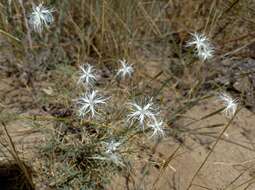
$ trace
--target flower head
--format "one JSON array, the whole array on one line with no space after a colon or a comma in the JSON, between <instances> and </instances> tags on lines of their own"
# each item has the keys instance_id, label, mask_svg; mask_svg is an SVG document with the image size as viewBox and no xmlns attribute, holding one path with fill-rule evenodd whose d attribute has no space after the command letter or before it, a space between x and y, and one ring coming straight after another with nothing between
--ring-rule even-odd
<instances>
[{"instance_id":1,"label":"flower head","mask_svg":"<svg viewBox=\"0 0 255 190\"><path fill-rule=\"evenodd\" d=\"M225 107L225 109L223 110L225 113L227 117L233 117L237 109L238 105L238 101L237 97L236 99L234 99L230 96L227 94L223 93L219 95L219 98L223 103Z\"/></svg>"},{"instance_id":2,"label":"flower head","mask_svg":"<svg viewBox=\"0 0 255 190\"><path fill-rule=\"evenodd\" d=\"M110 161L111 161L118 166L125 166L121 158L118 154L114 153L112 153L108 155Z\"/></svg>"},{"instance_id":3,"label":"flower head","mask_svg":"<svg viewBox=\"0 0 255 190\"><path fill-rule=\"evenodd\" d=\"M210 45L206 46L208 47L204 47L203 51L202 49L198 51L197 55L199 58L200 59L204 61L208 59L211 59L213 57L214 53L214 48Z\"/></svg>"},{"instance_id":4,"label":"flower head","mask_svg":"<svg viewBox=\"0 0 255 190\"><path fill-rule=\"evenodd\" d=\"M209 38L208 38L203 34L195 33L191 33L192 37L190 41L188 41L187 45L188 47L193 46L195 46L196 53L199 58L200 59L204 61L213 57L214 52L214 48L210 42Z\"/></svg>"},{"instance_id":5,"label":"flower head","mask_svg":"<svg viewBox=\"0 0 255 190\"><path fill-rule=\"evenodd\" d=\"M55 11L53 9L49 9L43 6L43 4L42 3L37 6L34 6L33 4L33 11L29 17L29 23L33 30L39 33L40 33L44 30L43 29L44 26L48 28L50 24L52 24L54 20L53 14L51 13Z\"/></svg>"},{"instance_id":6,"label":"flower head","mask_svg":"<svg viewBox=\"0 0 255 190\"><path fill-rule=\"evenodd\" d=\"M85 94L85 95L81 97L77 100L77 104L80 105L79 114L82 118L83 117L88 114L91 113L91 117L93 118L97 113L98 115L98 110L97 110L99 105L102 104L106 104L106 102L104 102L108 99L101 96L97 95L97 91L92 90L94 91L90 92L89 92Z\"/></svg>"},{"instance_id":7,"label":"flower head","mask_svg":"<svg viewBox=\"0 0 255 190\"><path fill-rule=\"evenodd\" d=\"M162 120L153 119L154 120L150 123L148 125L149 128L153 129L153 135L152 133L151 137L155 136L158 137L163 137L165 133L164 134L163 126L164 124Z\"/></svg>"},{"instance_id":8,"label":"flower head","mask_svg":"<svg viewBox=\"0 0 255 190\"><path fill-rule=\"evenodd\" d=\"M139 121L140 125L143 127L144 127L145 121L148 120L154 119L157 114L158 116L157 110L156 110L152 101L152 99L150 99L147 103L143 105L139 105L136 103L129 103L131 111L131 112L128 116L128 121L131 120L132 122L135 121Z\"/></svg>"},{"instance_id":9,"label":"flower head","mask_svg":"<svg viewBox=\"0 0 255 190\"><path fill-rule=\"evenodd\" d=\"M121 64L121 69L120 67L116 75L116 76L120 76L123 80L126 76L130 77L131 77L131 76L134 71L133 67L131 66L133 65L129 65L127 61L124 59L123 60L119 60L119 61Z\"/></svg>"},{"instance_id":10,"label":"flower head","mask_svg":"<svg viewBox=\"0 0 255 190\"><path fill-rule=\"evenodd\" d=\"M106 149L105 153L107 158L106 159L111 161L117 165L121 165L124 166L124 165L118 153L117 154L117 150L121 144L121 143L114 140L109 141L111 142L103 142L105 145L105 149Z\"/></svg>"},{"instance_id":11,"label":"flower head","mask_svg":"<svg viewBox=\"0 0 255 190\"><path fill-rule=\"evenodd\" d=\"M81 71L81 75L78 81L78 83L84 82L83 83L88 86L92 86L96 80L95 71L94 67L89 64L84 64L86 65L80 66Z\"/></svg>"},{"instance_id":12,"label":"flower head","mask_svg":"<svg viewBox=\"0 0 255 190\"><path fill-rule=\"evenodd\" d=\"M201 34L194 32L196 33L191 33L192 38L190 39L192 40L188 41L187 45L188 47L192 46L196 46L194 47L198 50L201 49L209 43L209 39L203 34Z\"/></svg>"},{"instance_id":13,"label":"flower head","mask_svg":"<svg viewBox=\"0 0 255 190\"><path fill-rule=\"evenodd\" d=\"M120 142L117 142L113 140L109 141L111 142L104 142L104 143L106 146L106 153L114 153L118 148L121 144Z\"/></svg>"}]
</instances>

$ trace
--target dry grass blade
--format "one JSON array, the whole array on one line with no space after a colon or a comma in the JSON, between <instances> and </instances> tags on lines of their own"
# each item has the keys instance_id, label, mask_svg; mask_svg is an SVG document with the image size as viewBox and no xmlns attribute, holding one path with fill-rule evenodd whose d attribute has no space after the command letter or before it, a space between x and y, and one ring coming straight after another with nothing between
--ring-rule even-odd
<instances>
[{"instance_id":1,"label":"dry grass blade","mask_svg":"<svg viewBox=\"0 0 255 190\"><path fill-rule=\"evenodd\" d=\"M244 182L230 190L236 190L245 185L248 184L248 186L252 183L254 183L255 181L255 177L252 177L252 178ZM244 187L244 189L245 189L245 188Z\"/></svg>"},{"instance_id":2,"label":"dry grass blade","mask_svg":"<svg viewBox=\"0 0 255 190\"><path fill-rule=\"evenodd\" d=\"M223 106L223 108L216 110L216 111L204 116L199 119L199 121L206 119L215 115L223 111L225 109Z\"/></svg>"},{"instance_id":3,"label":"dry grass blade","mask_svg":"<svg viewBox=\"0 0 255 190\"><path fill-rule=\"evenodd\" d=\"M246 173L248 169L246 169L246 171L241 172L238 176L229 183L223 190L227 190L228 189L237 181L239 180L237 179L239 179Z\"/></svg>"},{"instance_id":4,"label":"dry grass blade","mask_svg":"<svg viewBox=\"0 0 255 190\"><path fill-rule=\"evenodd\" d=\"M24 20L27 31L27 36L28 44L31 51L32 49L33 44L32 43L31 32L28 22L26 15L26 9L25 9L23 4L23 0L19 0L19 3L21 7Z\"/></svg>"},{"instance_id":5,"label":"dry grass blade","mask_svg":"<svg viewBox=\"0 0 255 190\"><path fill-rule=\"evenodd\" d=\"M9 33L1 29L0 28L0 33L4 35L13 40L15 40L15 41L20 43L21 41L21 40Z\"/></svg>"},{"instance_id":6,"label":"dry grass blade","mask_svg":"<svg viewBox=\"0 0 255 190\"><path fill-rule=\"evenodd\" d=\"M194 124L204 120L217 114L224 110L226 108L223 108L219 109L202 117L199 119L192 121L185 125L183 126L186 127L187 127L191 125L195 125ZM222 124L214 124L216 125L212 125L208 127L205 127L193 129L194 130L199 130L203 128L212 128L222 126Z\"/></svg>"},{"instance_id":7,"label":"dry grass blade","mask_svg":"<svg viewBox=\"0 0 255 190\"><path fill-rule=\"evenodd\" d=\"M2 122L2 124L5 136L6 136L8 143L8 144L10 148L7 148L7 149L12 156L15 161L19 167L20 169L23 173L27 180L28 183L29 181L29 185L28 188L29 188L33 189L34 185L30 174L29 173L27 168L24 163L23 163L19 157L18 153L10 135L7 130L5 123Z\"/></svg>"},{"instance_id":8,"label":"dry grass blade","mask_svg":"<svg viewBox=\"0 0 255 190\"><path fill-rule=\"evenodd\" d=\"M138 7L142 10L140 11L143 12L144 16L146 21L150 23L147 24L150 24L150 28L152 29L156 36L157 35L161 36L162 35L159 29L154 21L150 16L142 4L142 3L140 0L138 3Z\"/></svg>"},{"instance_id":9,"label":"dry grass blade","mask_svg":"<svg viewBox=\"0 0 255 190\"><path fill-rule=\"evenodd\" d=\"M227 57L228 56L233 55L237 53L246 48L255 42L255 39L252 39L244 45L238 48L236 48L236 49L224 54L224 55L221 56L221 58Z\"/></svg>"},{"instance_id":10,"label":"dry grass blade","mask_svg":"<svg viewBox=\"0 0 255 190\"><path fill-rule=\"evenodd\" d=\"M236 142L232 140L230 140L222 137L219 139L228 143L230 143L234 145L238 146L247 150L250 151L254 152L254 149L244 145L240 143ZM219 137L209 134L200 134L202 135L217 139ZM198 132L197 134L199 134Z\"/></svg>"},{"instance_id":11,"label":"dry grass blade","mask_svg":"<svg viewBox=\"0 0 255 190\"><path fill-rule=\"evenodd\" d=\"M203 189L212 190L214 189L212 189L201 185L195 184L193 184L193 185Z\"/></svg>"},{"instance_id":12,"label":"dry grass blade","mask_svg":"<svg viewBox=\"0 0 255 190\"><path fill-rule=\"evenodd\" d=\"M178 151L181 147L181 144L179 144L177 148L175 150L164 162L161 168L160 167L160 172L158 176L154 182L153 185L153 187L154 189L159 180L162 176L164 172L170 163L171 161L174 157Z\"/></svg>"},{"instance_id":13,"label":"dry grass blade","mask_svg":"<svg viewBox=\"0 0 255 190\"><path fill-rule=\"evenodd\" d=\"M234 6L238 4L240 0L236 0L231 4L232 5L228 7L227 10L224 11L224 13L228 13Z\"/></svg>"},{"instance_id":14,"label":"dry grass blade","mask_svg":"<svg viewBox=\"0 0 255 190\"><path fill-rule=\"evenodd\" d=\"M213 145L210 151L207 155L203 162L202 163L193 176L187 188L187 190L189 190L193 184L193 182L198 174L206 163L213 152L216 146L221 139L225 132L231 125L230 125L234 119L237 114L239 110L235 113L235 114L228 122L224 127L220 134L216 140L216 141Z\"/></svg>"}]
</instances>

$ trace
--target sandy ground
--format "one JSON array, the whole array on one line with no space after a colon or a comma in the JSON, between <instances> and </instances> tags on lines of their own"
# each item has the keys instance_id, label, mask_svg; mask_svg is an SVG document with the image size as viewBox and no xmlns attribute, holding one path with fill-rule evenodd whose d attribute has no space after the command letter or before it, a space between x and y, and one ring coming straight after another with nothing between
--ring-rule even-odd
<instances>
[{"instance_id":1,"label":"sandy ground","mask_svg":"<svg viewBox=\"0 0 255 190\"><path fill-rule=\"evenodd\" d=\"M47 121L41 121L33 120L33 115L43 115L38 109L34 109L32 105L33 99L31 96L30 89L26 87L16 87L17 82L12 79L0 76L0 123L4 122L7 130L13 141L16 149L18 153L19 157L24 163L28 165L33 172L33 180L36 185L37 189L47 189L42 187L44 183L37 183L38 179L40 182L39 170L42 170L41 166L40 157L38 153L39 147L47 140L46 136L41 127L42 125L45 128L51 128L52 124ZM0 169L5 168L5 164L9 161L12 161L12 157L8 153L8 151L1 146L0 157ZM10 145L9 141L7 137L2 124L0 126L0 142L5 144ZM29 109L30 105L32 109Z\"/></svg>"},{"instance_id":2,"label":"sandy ground","mask_svg":"<svg viewBox=\"0 0 255 190\"><path fill-rule=\"evenodd\" d=\"M243 190L251 190L255 189L255 171L254 162L255 164L254 139L255 132L254 125L255 119L254 115L244 108L238 114L234 121L224 135L221 141L217 145L207 162L195 179L191 190L198 190L208 189L221 190L228 190L232 189ZM183 134L184 143L178 151L176 155L153 188L153 185L159 174L159 170L152 166L146 171L146 175L140 175L145 172L141 162L137 164L136 171L137 175L131 177L135 178L135 185L136 189L184 190L187 189L192 177L203 161L210 150L220 132L224 127L208 128L218 124L225 124L229 121L222 113L209 118L186 127L184 131L192 130ZM197 120L203 116L211 113L221 108L221 105L214 99L210 99L195 107L185 114L188 119L183 119L180 123L180 127L184 126L192 121ZM156 154L161 155L166 158L174 152L178 145L172 138L166 138L158 148ZM127 189L122 178L119 181L115 179L116 184L108 189L117 190Z\"/></svg>"}]
</instances>

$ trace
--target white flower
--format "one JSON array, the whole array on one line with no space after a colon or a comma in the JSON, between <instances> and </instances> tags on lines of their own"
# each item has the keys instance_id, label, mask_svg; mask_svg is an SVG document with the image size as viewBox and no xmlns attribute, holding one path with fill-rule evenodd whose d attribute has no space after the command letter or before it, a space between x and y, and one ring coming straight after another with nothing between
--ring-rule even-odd
<instances>
[{"instance_id":1,"label":"white flower","mask_svg":"<svg viewBox=\"0 0 255 190\"><path fill-rule=\"evenodd\" d=\"M113 140L109 141L111 142L104 142L104 143L106 146L106 153L114 153L121 144L120 142L117 142Z\"/></svg>"},{"instance_id":2,"label":"white flower","mask_svg":"<svg viewBox=\"0 0 255 190\"><path fill-rule=\"evenodd\" d=\"M212 46L211 46L204 47L204 50L197 51L199 52L197 53L199 58L200 59L204 61L212 58L214 54L214 50Z\"/></svg>"},{"instance_id":3,"label":"white flower","mask_svg":"<svg viewBox=\"0 0 255 190\"><path fill-rule=\"evenodd\" d=\"M205 45L206 47L209 42L209 40L204 34L200 34L195 32L196 33L191 33L192 38L190 39L192 40L188 41L187 45L188 47L193 46L195 46L197 50L198 50L204 47Z\"/></svg>"},{"instance_id":4,"label":"white flower","mask_svg":"<svg viewBox=\"0 0 255 190\"><path fill-rule=\"evenodd\" d=\"M97 91L92 90L94 91L87 93L82 97L81 97L77 100L77 104L81 106L79 110L79 114L82 118L83 117L89 113L91 113L91 117L93 118L98 112L97 110L99 105L102 104L106 104L106 102L107 98L104 98L98 95L97 96Z\"/></svg>"},{"instance_id":5,"label":"white flower","mask_svg":"<svg viewBox=\"0 0 255 190\"><path fill-rule=\"evenodd\" d=\"M164 122L160 120L159 122L157 119L153 119L153 122L149 123L148 126L148 127L153 129L153 133L150 138L156 135L156 137L163 137L165 133L164 132L163 128Z\"/></svg>"},{"instance_id":6,"label":"white flower","mask_svg":"<svg viewBox=\"0 0 255 190\"><path fill-rule=\"evenodd\" d=\"M94 67L89 64L84 64L86 65L80 66L81 71L81 75L78 81L78 83L83 82L85 85L92 86L96 80L95 71Z\"/></svg>"},{"instance_id":7,"label":"white flower","mask_svg":"<svg viewBox=\"0 0 255 190\"><path fill-rule=\"evenodd\" d=\"M53 23L54 19L52 12L54 12L54 10L53 9L49 9L43 6L42 2L39 6L34 6L33 4L33 11L29 17L29 23L32 28L35 32L41 33L43 30L43 28L44 26L48 28L51 23Z\"/></svg>"},{"instance_id":8,"label":"white flower","mask_svg":"<svg viewBox=\"0 0 255 190\"><path fill-rule=\"evenodd\" d=\"M117 154L116 152L118 148L121 144L120 142L117 142L113 140L108 143L104 143L106 144L106 152L105 152L107 156L109 159L110 160L114 163L119 166L120 165L124 166L123 162L121 161L121 157L120 159L118 152Z\"/></svg>"},{"instance_id":9,"label":"white flower","mask_svg":"<svg viewBox=\"0 0 255 190\"><path fill-rule=\"evenodd\" d=\"M119 69L116 75L116 76L120 76L123 80L126 76L130 77L131 77L131 76L134 71L133 67L131 66L133 65L129 65L127 61L124 59L123 60L119 60L119 63L120 61L122 67Z\"/></svg>"},{"instance_id":10,"label":"white flower","mask_svg":"<svg viewBox=\"0 0 255 190\"><path fill-rule=\"evenodd\" d=\"M237 97L236 99L234 99L230 96L224 93L223 93L219 95L220 100L222 101L225 107L225 109L223 110L225 113L227 117L233 117L237 109L238 105L238 101Z\"/></svg>"},{"instance_id":11,"label":"white flower","mask_svg":"<svg viewBox=\"0 0 255 190\"><path fill-rule=\"evenodd\" d=\"M214 52L214 48L210 42L209 38L208 38L203 34L195 33L191 33L192 37L190 41L188 41L187 45L188 47L193 46L195 46L196 53L199 58L200 59L204 61L213 57Z\"/></svg>"},{"instance_id":12,"label":"white flower","mask_svg":"<svg viewBox=\"0 0 255 190\"><path fill-rule=\"evenodd\" d=\"M129 103L131 111L131 112L128 116L128 121L131 120L132 122L135 121L139 121L140 124L143 128L146 120L146 119L150 120L155 118L156 114L157 116L158 114L153 104L152 99L146 104L144 105L139 105L136 103Z\"/></svg>"},{"instance_id":13,"label":"white flower","mask_svg":"<svg viewBox=\"0 0 255 190\"><path fill-rule=\"evenodd\" d=\"M121 166L119 165L124 166L125 166L121 159L118 155L119 154L113 153L112 153L108 155L110 161L111 161L118 166Z\"/></svg>"},{"instance_id":14,"label":"white flower","mask_svg":"<svg viewBox=\"0 0 255 190\"><path fill-rule=\"evenodd\" d=\"M105 150L106 157L106 161L107 160L111 161L117 165L121 165L124 166L123 161L122 163L121 159L116 151L117 151L117 150L121 144L120 142L116 142L115 140L111 140L110 142L103 142L105 145L106 152Z\"/></svg>"}]
</instances>

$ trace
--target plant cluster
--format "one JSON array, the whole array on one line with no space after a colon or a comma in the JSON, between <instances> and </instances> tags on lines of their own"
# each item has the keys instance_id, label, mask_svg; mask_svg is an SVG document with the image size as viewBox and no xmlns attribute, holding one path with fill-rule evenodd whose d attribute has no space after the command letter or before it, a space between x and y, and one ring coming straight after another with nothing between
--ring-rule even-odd
<instances>
[{"instance_id":1,"label":"plant cluster","mask_svg":"<svg viewBox=\"0 0 255 190\"><path fill-rule=\"evenodd\" d=\"M134 80L140 69L134 60L130 65L131 59L127 55L132 52L132 48L136 46L134 39L140 37L148 28L148 33L154 35L160 35L160 31L153 19L149 18L142 4L135 1L129 4L128 11L137 6L144 15L149 22L142 23L146 26L144 30L132 31L126 26L129 20L124 22L121 17L114 14L105 0L98 6L98 1L92 2L90 7L83 4L87 11L91 9L90 15L86 16L82 11L76 20L91 17L81 25L77 24L73 19L65 16L75 10L65 10L66 6L62 3L61 12L54 8L49 8L42 3L32 6L32 11L28 16L21 0L20 4L23 9L24 22L27 32L26 56L30 55L36 60L39 56L34 48L32 38L35 32L35 37L43 41L50 36L44 36L44 32L48 30L48 35L55 35L50 32L51 25L57 24L61 28L61 24L70 27L66 22L71 23L74 30L69 35L72 42L80 44L74 47L79 54L74 59L78 60L79 76L74 83L72 90L77 97L66 96L71 105L67 108L71 113L67 117L57 116L53 132L41 152L46 159L42 173L45 179L49 181L49 186L60 189L104 189L114 174L125 174L131 171L134 160L139 159L139 145L143 144L158 143L163 139L171 135L172 130L170 125L185 111L207 96L198 97L193 99L193 90L196 91L195 87L189 90L184 96L184 103L180 107L176 106L171 113L160 102L157 92L149 93L145 89L138 91L140 83ZM205 32L195 32L190 34L187 41L185 37L185 52L192 52L192 56L199 65L199 73L203 71L203 66L220 57L215 44ZM223 105L223 112L230 122L238 112L239 99L233 97L220 88L217 98ZM110 66L109 82L102 78L102 73L99 68L103 57L119 68L115 70ZM56 34L57 38L52 43L52 48L49 54L56 50L56 54L62 52L59 48L54 49L54 44L61 43L60 36L62 31L65 35L66 30L59 30ZM106 22L105 14L111 12L121 24L117 26L113 22ZM159 91L167 86L167 82L172 79L176 80L176 88L185 84L178 81L176 76L167 73L171 77L157 90ZM101 62L97 64L89 61L83 62L86 53L98 58ZM65 60L72 60L71 54L65 52L63 57L51 55L60 59L65 65ZM125 33L118 34L116 38L112 37L113 29L119 32L125 29ZM27 68L32 74L36 69L32 65ZM49 64L44 70L50 69L57 66ZM55 12L61 18L56 24ZM101 16L96 15L100 9L102 5ZM120 6L117 1L113 3L116 7ZM155 79L162 74L164 70L155 76ZM96 12L92 11L95 4ZM180 73L186 72L181 68ZM90 24L95 22L96 27ZM160 160L159 165L165 162ZM108 89L114 86L114 90ZM71 70L67 71L74 75ZM99 33L100 37L94 35ZM108 45L114 47L109 49ZM146 83L149 87L150 81ZM12 36L14 40L19 41Z\"/></svg>"}]
</instances>

